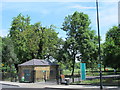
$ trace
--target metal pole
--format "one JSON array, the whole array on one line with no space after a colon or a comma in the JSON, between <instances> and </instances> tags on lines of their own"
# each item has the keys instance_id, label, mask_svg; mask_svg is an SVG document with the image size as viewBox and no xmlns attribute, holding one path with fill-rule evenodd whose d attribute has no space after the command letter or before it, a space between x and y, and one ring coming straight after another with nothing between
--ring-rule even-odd
<instances>
[{"instance_id":1,"label":"metal pole","mask_svg":"<svg viewBox=\"0 0 120 90\"><path fill-rule=\"evenodd\" d=\"M118 2L118 27L120 30L120 0ZM120 86L119 79L118 80L118 86ZM117 75L117 72L116 73Z\"/></svg>"},{"instance_id":2,"label":"metal pole","mask_svg":"<svg viewBox=\"0 0 120 90\"><path fill-rule=\"evenodd\" d=\"M99 13L98 8L98 0L96 0L96 4L97 14L97 20L98 32L98 39L99 45L98 52L98 56L100 63L100 89L103 89L102 82L102 74L101 65L101 61L100 48L100 36L99 23L99 15L98 11Z\"/></svg>"}]
</instances>

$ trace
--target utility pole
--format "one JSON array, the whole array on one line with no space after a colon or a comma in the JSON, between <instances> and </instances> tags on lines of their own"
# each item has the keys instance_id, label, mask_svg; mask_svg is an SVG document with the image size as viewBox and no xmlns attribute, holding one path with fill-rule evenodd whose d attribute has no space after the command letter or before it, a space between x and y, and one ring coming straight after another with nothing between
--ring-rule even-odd
<instances>
[{"instance_id":1,"label":"utility pole","mask_svg":"<svg viewBox=\"0 0 120 90\"><path fill-rule=\"evenodd\" d=\"M118 28L120 28L120 0L118 2Z\"/></svg>"},{"instance_id":2,"label":"utility pole","mask_svg":"<svg viewBox=\"0 0 120 90\"><path fill-rule=\"evenodd\" d=\"M98 52L98 56L100 64L100 89L103 89L102 82L102 76L101 63L102 65L101 60L100 47L100 36L99 23L99 17L98 4L98 0L96 0L96 4L97 14L97 20L98 32L98 39L99 45Z\"/></svg>"}]
</instances>

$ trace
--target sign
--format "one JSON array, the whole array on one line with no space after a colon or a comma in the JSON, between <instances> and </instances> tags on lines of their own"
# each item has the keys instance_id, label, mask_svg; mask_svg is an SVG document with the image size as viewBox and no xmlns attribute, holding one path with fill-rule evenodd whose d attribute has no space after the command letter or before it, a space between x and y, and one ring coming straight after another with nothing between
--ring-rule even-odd
<instances>
[{"instance_id":1,"label":"sign","mask_svg":"<svg viewBox=\"0 0 120 90\"><path fill-rule=\"evenodd\" d=\"M98 68L100 68L100 65L102 64L98 64Z\"/></svg>"},{"instance_id":2,"label":"sign","mask_svg":"<svg viewBox=\"0 0 120 90\"><path fill-rule=\"evenodd\" d=\"M42 72L46 72L44 69Z\"/></svg>"},{"instance_id":3,"label":"sign","mask_svg":"<svg viewBox=\"0 0 120 90\"><path fill-rule=\"evenodd\" d=\"M81 80L86 80L86 63L80 63L81 76Z\"/></svg>"},{"instance_id":4,"label":"sign","mask_svg":"<svg viewBox=\"0 0 120 90\"><path fill-rule=\"evenodd\" d=\"M4 66L4 64L1 65Z\"/></svg>"}]
</instances>

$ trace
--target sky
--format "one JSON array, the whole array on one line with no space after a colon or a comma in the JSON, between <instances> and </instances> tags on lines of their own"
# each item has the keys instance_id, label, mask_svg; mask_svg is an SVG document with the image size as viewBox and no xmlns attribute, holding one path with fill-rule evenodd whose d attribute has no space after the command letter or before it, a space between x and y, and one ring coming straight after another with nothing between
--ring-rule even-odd
<instances>
[{"instance_id":1,"label":"sky","mask_svg":"<svg viewBox=\"0 0 120 90\"><path fill-rule=\"evenodd\" d=\"M0 36L4 37L5 36L9 33L9 28L12 26L10 26L14 16L15 17L20 13L25 16L28 15L31 17L31 24L33 24L37 22L41 22L42 26L48 26L52 25L52 24L56 26L56 32L60 32L58 36L64 39L65 39L67 33L60 29L62 26L63 21L64 23L64 18L69 15L72 15L75 11L82 12L85 14L89 14L88 15L91 21L91 26L90 24L91 29L96 31L96 36L97 34L97 28L96 11L96 5L95 0L69 0L65 1L61 0L62 1L48 0L27 0L5 0L0 3L0 11L2 14L1 13L0 18L2 21L0 24L3 26L1 27L0 28ZM100 30L100 34L102 38L102 42L106 41L105 40L105 35L108 30L113 26L117 26L118 24L118 1L116 0L110 0L112 1L106 0L101 1L103 2L99 2L99 6Z\"/></svg>"}]
</instances>

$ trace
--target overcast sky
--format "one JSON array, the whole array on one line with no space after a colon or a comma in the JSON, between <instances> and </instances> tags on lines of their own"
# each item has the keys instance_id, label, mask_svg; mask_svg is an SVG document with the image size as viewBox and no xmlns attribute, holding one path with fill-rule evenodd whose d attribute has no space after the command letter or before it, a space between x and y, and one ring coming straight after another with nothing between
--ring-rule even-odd
<instances>
[{"instance_id":1,"label":"overcast sky","mask_svg":"<svg viewBox=\"0 0 120 90\"><path fill-rule=\"evenodd\" d=\"M97 30L96 13L95 0L85 0L84 2L80 0L68 0L65 2L62 0L60 2L53 0L47 0L43 2L42 0L31 0L31 3L30 0L16 0L16 3L15 0L4 0L4 2L0 3L0 10L2 13L0 17L1 20L2 18L2 26L0 32L0 36L5 36L9 33L9 29L11 24L12 18L17 16L20 12L21 13L26 16L27 15L29 15L31 18L31 23L33 24L37 22L41 22L42 24L42 26L49 26L52 24L56 26L57 26L57 28L56 32L59 32L59 37L62 37L63 39L66 37L66 33L60 29L64 20L65 16L73 14L75 11L82 12L89 15L89 17L91 20L91 25L90 25L92 29L96 31L96 35L97 34ZM103 43L105 39L105 35L108 30L113 26L118 25L118 1L116 0L110 0L110 3L109 0L102 0L105 2L99 2L99 6L100 22L100 33L103 41L102 41ZM67 2L68 1L70 2ZM88 1L90 2L87 2Z\"/></svg>"}]
</instances>

